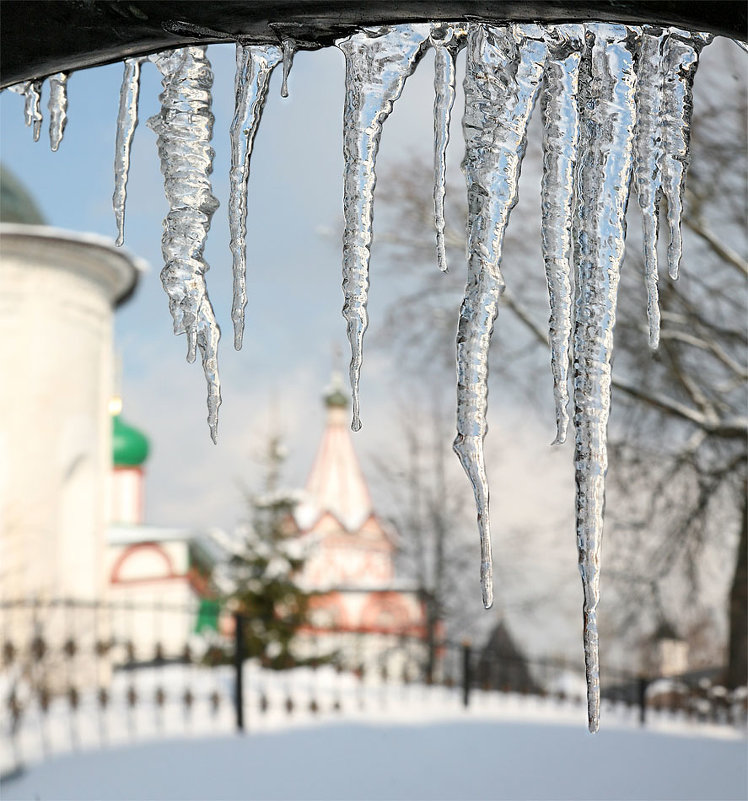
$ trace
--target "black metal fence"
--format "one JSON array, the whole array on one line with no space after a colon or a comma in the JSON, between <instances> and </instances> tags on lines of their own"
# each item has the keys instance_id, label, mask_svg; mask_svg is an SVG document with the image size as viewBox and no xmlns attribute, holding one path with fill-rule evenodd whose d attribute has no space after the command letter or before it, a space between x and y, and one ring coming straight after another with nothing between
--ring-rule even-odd
<instances>
[{"instance_id":1,"label":"black metal fence","mask_svg":"<svg viewBox=\"0 0 748 801\"><path fill-rule=\"evenodd\" d=\"M425 700L458 709L511 697L578 711L581 726L584 720L584 682L579 667L559 660L528 660L483 652L467 643L439 642L435 668L427 671L427 650L423 639L393 635L374 641L372 632L346 632L348 651L336 660L314 658L313 654L329 654L326 632L304 632L305 668L281 674L243 660L242 632L249 622L236 615L222 618L199 606L66 600L0 602L0 629L3 633L0 700L3 710L0 740L0 774L58 751L93 747L167 735L225 733L277 724L281 720L382 710L388 703L393 711ZM693 721L746 726L746 694L722 689L707 674L663 679L612 670L602 671L603 707L645 724L649 717L676 716Z\"/></svg>"}]
</instances>

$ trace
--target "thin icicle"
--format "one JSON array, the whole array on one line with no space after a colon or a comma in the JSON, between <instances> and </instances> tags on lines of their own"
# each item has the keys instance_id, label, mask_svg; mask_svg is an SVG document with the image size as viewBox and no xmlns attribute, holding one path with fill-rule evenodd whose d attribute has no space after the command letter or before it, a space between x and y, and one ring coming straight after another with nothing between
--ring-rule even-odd
<instances>
[{"instance_id":1,"label":"thin icicle","mask_svg":"<svg viewBox=\"0 0 748 801\"><path fill-rule=\"evenodd\" d=\"M123 80L121 85L116 137L114 169L115 173L115 187L113 197L113 206L118 233L116 241L117 246L124 244L124 230L126 195L132 141L138 122L138 101L142 58L125 59Z\"/></svg>"},{"instance_id":2,"label":"thin icicle","mask_svg":"<svg viewBox=\"0 0 748 801\"><path fill-rule=\"evenodd\" d=\"M282 58L282 49L275 45L247 46L236 44L235 111L230 131L231 145L230 191L229 208L230 245L233 259L233 293L232 316L234 331L234 346L238 351L242 346L246 303L246 239L247 191L253 145L267 96L271 73Z\"/></svg>"},{"instance_id":3,"label":"thin icicle","mask_svg":"<svg viewBox=\"0 0 748 801\"><path fill-rule=\"evenodd\" d=\"M554 385L556 436L553 444L566 442L569 417L567 408L569 403L568 374L572 318L572 284L571 279L574 176L579 133L577 102L579 66L584 39L584 30L582 25L561 25L549 31L549 55L545 67L541 103L544 124L543 143L543 172L541 190L542 219L541 224L543 252L550 305L549 334L551 350L551 365Z\"/></svg>"},{"instance_id":4,"label":"thin icicle","mask_svg":"<svg viewBox=\"0 0 748 801\"><path fill-rule=\"evenodd\" d=\"M434 48L435 58L435 73L434 82L435 90L434 113L434 184L433 195L438 264L441 271L447 272L448 268L445 241L445 218L444 209L446 189L446 152L449 140L449 129L456 91L455 86L455 64L457 49L454 43L454 32L451 27L435 26L431 34L431 42Z\"/></svg>"},{"instance_id":5,"label":"thin icicle","mask_svg":"<svg viewBox=\"0 0 748 801\"><path fill-rule=\"evenodd\" d=\"M584 593L584 642L589 728L592 733L599 729L600 682L597 613L600 595L600 562L607 455L606 436L610 405L611 363L616 300L625 240L625 215L631 171L633 135L636 112L634 89L633 57L627 46L629 31L622 25L599 24L587 26L595 41L584 58L579 83L581 124L577 173L575 229L577 280L576 318L574 332L574 397L576 434L575 451L577 540Z\"/></svg>"},{"instance_id":6,"label":"thin icicle","mask_svg":"<svg viewBox=\"0 0 748 801\"><path fill-rule=\"evenodd\" d=\"M281 97L287 98L289 94L288 85L288 80L293 63L294 56L297 48L296 42L290 38L285 38L282 42L282 50L283 66L281 92Z\"/></svg>"},{"instance_id":7,"label":"thin icicle","mask_svg":"<svg viewBox=\"0 0 748 801\"><path fill-rule=\"evenodd\" d=\"M693 83L698 63L700 50L712 38L707 35L695 35L672 28L664 46L663 127L662 189L668 205L667 216L669 230L668 265L671 278L677 279L682 248L680 227L685 176L690 158L689 149Z\"/></svg>"},{"instance_id":8,"label":"thin icicle","mask_svg":"<svg viewBox=\"0 0 748 801\"><path fill-rule=\"evenodd\" d=\"M41 96L41 81L24 81L17 84L6 87L12 92L23 96L25 101L24 110L24 116L26 127L32 127L34 141L38 141L40 136L41 126L43 120L40 108Z\"/></svg>"},{"instance_id":9,"label":"thin icicle","mask_svg":"<svg viewBox=\"0 0 748 801\"><path fill-rule=\"evenodd\" d=\"M62 140L67 122L67 110L68 106L67 91L68 73L60 72L48 77L49 93L48 109L50 114L49 131L51 150L56 152Z\"/></svg>"},{"instance_id":10,"label":"thin icicle","mask_svg":"<svg viewBox=\"0 0 748 801\"><path fill-rule=\"evenodd\" d=\"M213 214L218 206L210 181L214 152L210 144L214 119L211 111L213 74L204 47L188 47L156 54L150 57L162 74L161 112L149 119L147 124L158 135L158 148L166 195L170 209L164 221L162 251L165 264L160 277L168 296L176 334L186 333L188 341L188 361L194 361L199 347L208 388L208 421L213 442L217 439L218 409L221 401L217 362L217 349L220 333L208 295L204 277L209 267L202 255Z\"/></svg>"},{"instance_id":11,"label":"thin icicle","mask_svg":"<svg viewBox=\"0 0 748 801\"><path fill-rule=\"evenodd\" d=\"M361 426L359 414L359 381L362 358L363 339L368 323L366 307L369 281L368 274L372 233L374 187L376 182L375 167L382 126L424 50L431 28L430 24L413 24L391 28L365 29L337 43L346 57L345 100L343 123L344 185L343 290L345 299L343 310L352 353L350 371L353 405L352 429L359 430Z\"/></svg>"},{"instance_id":12,"label":"thin icicle","mask_svg":"<svg viewBox=\"0 0 748 801\"><path fill-rule=\"evenodd\" d=\"M492 569L488 487L484 461L483 441L486 433L488 358L489 345L504 283L500 268L504 235L510 213L517 201L517 187L526 144L526 128L539 90L546 50L541 27L533 25L514 25L501 28L481 24L470 27L467 42L467 63L465 81L465 113L463 123L466 151L463 167L466 176L468 196L468 279L460 314L457 339L457 436L453 445L474 488L481 545L481 586L484 605L488 608L493 603Z\"/></svg>"},{"instance_id":13,"label":"thin icicle","mask_svg":"<svg viewBox=\"0 0 748 801\"><path fill-rule=\"evenodd\" d=\"M43 116L41 110L41 99L42 81L30 81L26 96L25 117L27 126L31 126L33 131L33 139L35 142L39 141L43 120Z\"/></svg>"},{"instance_id":14,"label":"thin icicle","mask_svg":"<svg viewBox=\"0 0 748 801\"><path fill-rule=\"evenodd\" d=\"M647 291L647 311L649 327L649 345L653 350L659 346L660 318L658 287L658 263L657 248L660 200L662 193L662 141L663 133L661 124L663 89L662 57L666 36L660 29L645 29L639 38L638 49L636 100L637 120L635 130L633 157L633 180L643 217L644 252L645 260L645 280Z\"/></svg>"}]
</instances>

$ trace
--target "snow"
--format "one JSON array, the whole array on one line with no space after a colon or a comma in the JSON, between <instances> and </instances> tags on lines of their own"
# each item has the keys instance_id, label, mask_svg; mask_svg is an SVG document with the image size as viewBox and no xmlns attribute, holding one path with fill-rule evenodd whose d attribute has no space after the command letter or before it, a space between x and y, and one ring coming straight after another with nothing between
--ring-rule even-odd
<instances>
[{"instance_id":1,"label":"snow","mask_svg":"<svg viewBox=\"0 0 748 801\"><path fill-rule=\"evenodd\" d=\"M469 708L463 708L461 687L385 684L373 673L363 680L327 667L281 672L266 671L251 662L244 665L246 735L233 734L232 669L174 665L115 673L107 712L98 712L93 695L81 694L79 714L71 718L65 699L53 700L44 729L35 711L24 715L14 752L26 769L11 772L7 739L0 739L4 799L100 799L335 798L533 798L639 798L744 798L748 758L741 732L731 726L693 723L681 717L649 711L646 731L638 727L638 709L607 704L605 730L592 739L580 725L585 716L585 703L473 690ZM584 695L584 680L572 673L558 678L571 697ZM186 716L181 697L188 686L195 699ZM135 686L139 704L128 710L126 692ZM159 688L166 698L162 709L153 702ZM215 712L208 698L213 691L221 697ZM293 715L285 709L288 697L294 700ZM309 710L313 698L318 711Z\"/></svg>"},{"instance_id":2,"label":"snow","mask_svg":"<svg viewBox=\"0 0 748 801\"><path fill-rule=\"evenodd\" d=\"M433 723L334 723L291 730L197 740L170 740L56 757L3 784L3 799L99 799L183 799L263 798L348 799L406 798L411 799L618 799L734 799L745 798L746 760L744 742L668 735L613 728L592 739L579 727L495 720L455 719Z\"/></svg>"}]
</instances>

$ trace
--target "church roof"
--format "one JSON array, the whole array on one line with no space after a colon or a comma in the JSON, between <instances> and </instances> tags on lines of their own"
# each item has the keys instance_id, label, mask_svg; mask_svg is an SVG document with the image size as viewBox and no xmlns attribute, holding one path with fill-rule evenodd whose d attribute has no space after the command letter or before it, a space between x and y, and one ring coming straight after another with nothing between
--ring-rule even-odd
<instances>
[{"instance_id":1,"label":"church roof","mask_svg":"<svg viewBox=\"0 0 748 801\"><path fill-rule=\"evenodd\" d=\"M304 499L296 509L296 520L301 530L308 530L325 513L332 514L348 532L356 532L373 512L370 494L354 449L348 424L347 405L348 400L342 388L342 381L336 377L331 388L325 394L324 398L328 413L325 430L305 488Z\"/></svg>"},{"instance_id":2,"label":"church roof","mask_svg":"<svg viewBox=\"0 0 748 801\"><path fill-rule=\"evenodd\" d=\"M32 195L20 180L9 170L4 166L0 164L0 221L2 222L32 225L45 225L46 221L40 211Z\"/></svg>"},{"instance_id":3,"label":"church roof","mask_svg":"<svg viewBox=\"0 0 748 801\"><path fill-rule=\"evenodd\" d=\"M149 442L145 435L137 429L124 422L118 414L112 418L113 422L112 440L114 465L120 467L129 467L140 466L146 461L149 451Z\"/></svg>"}]
</instances>

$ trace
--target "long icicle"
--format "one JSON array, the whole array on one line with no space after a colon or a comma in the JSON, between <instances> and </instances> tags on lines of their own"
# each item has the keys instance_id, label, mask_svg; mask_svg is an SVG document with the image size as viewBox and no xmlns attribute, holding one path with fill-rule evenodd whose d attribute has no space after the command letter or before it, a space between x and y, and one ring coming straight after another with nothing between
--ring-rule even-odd
<instances>
[{"instance_id":1,"label":"long icicle","mask_svg":"<svg viewBox=\"0 0 748 801\"><path fill-rule=\"evenodd\" d=\"M517 201L518 181L526 144L527 125L539 90L546 50L541 27L532 25L492 26L480 24L470 27L467 43L467 64L465 80L465 112L463 124L466 152L463 167L466 176L468 196L468 278L459 318L457 341L457 436L453 446L474 488L481 547L480 581L484 606L489 608L493 601L493 589L488 486L485 468L483 444L486 432L488 357L490 341L504 283L500 268L504 235L510 213Z\"/></svg>"},{"instance_id":2,"label":"long icicle","mask_svg":"<svg viewBox=\"0 0 748 801\"><path fill-rule=\"evenodd\" d=\"M440 26L434 28L431 34L431 42L434 48L435 61L434 142L434 187L433 194L438 266L443 273L448 271L445 240L446 153L449 140L449 129L456 91L455 84L455 65L457 50L454 40L453 28Z\"/></svg>"},{"instance_id":3,"label":"long icicle","mask_svg":"<svg viewBox=\"0 0 748 801\"><path fill-rule=\"evenodd\" d=\"M541 189L541 232L550 307L549 331L556 420L556 436L553 444L565 442L569 423L568 406L569 401L568 374L572 320L572 284L571 280L574 178L579 132L577 101L579 66L584 39L584 30L582 25L560 25L549 32L549 55L545 67L541 103L544 124L543 143L543 171Z\"/></svg>"},{"instance_id":4,"label":"long icicle","mask_svg":"<svg viewBox=\"0 0 748 801\"><path fill-rule=\"evenodd\" d=\"M367 304L369 280L368 276L372 233L374 188L376 183L375 164L383 125L424 50L431 28L430 24L412 24L395 28L365 29L337 43L346 58L345 101L343 123L344 185L343 291L344 295L343 315L347 322L347 333L351 348L350 378L352 389L352 430L360 430L359 380L362 361L363 338L368 324Z\"/></svg>"},{"instance_id":5,"label":"long icicle","mask_svg":"<svg viewBox=\"0 0 748 801\"><path fill-rule=\"evenodd\" d=\"M246 290L246 242L247 192L254 138L258 130L267 95L271 73L283 57L282 49L276 45L250 46L236 44L235 111L230 131L231 155L229 214L230 241L233 263L233 288L232 319L234 331L234 346L237 351L242 347L247 299Z\"/></svg>"},{"instance_id":6,"label":"long icicle","mask_svg":"<svg viewBox=\"0 0 748 801\"><path fill-rule=\"evenodd\" d=\"M162 251L165 264L160 277L168 296L176 334L186 333L188 341L188 361L194 361L199 347L208 388L208 421L213 442L217 440L218 409L221 402L217 362L217 350L220 333L208 295L205 278L209 266L202 255L213 214L219 203L212 193L210 178L214 153L210 144L214 119L211 111L213 74L204 47L186 47L150 56L162 74L161 112L149 119L147 124L158 135L158 148L166 195L170 209L164 221Z\"/></svg>"},{"instance_id":7,"label":"long icicle","mask_svg":"<svg viewBox=\"0 0 748 801\"><path fill-rule=\"evenodd\" d=\"M643 219L643 231L645 267L645 282L647 290L647 311L649 330L649 347L655 349L659 346L660 316L658 286L658 261L657 248L660 200L662 193L661 169L662 157L662 141L661 108L663 93L662 55L666 36L660 29L645 29L638 41L636 100L637 119L635 129L633 156L633 181Z\"/></svg>"},{"instance_id":8,"label":"long icicle","mask_svg":"<svg viewBox=\"0 0 748 801\"><path fill-rule=\"evenodd\" d=\"M669 229L668 265L670 278L677 279L682 249L680 224L683 204L684 181L690 158L690 127L691 123L693 83L698 64L700 51L712 37L705 34L692 35L685 31L671 29L664 48L663 125L662 189L667 201L667 217Z\"/></svg>"},{"instance_id":9,"label":"long icicle","mask_svg":"<svg viewBox=\"0 0 748 801\"><path fill-rule=\"evenodd\" d=\"M629 31L623 26L600 24L588 27L595 39L583 62L579 83L581 124L577 174L575 236L576 245L577 291L574 348L575 457L577 541L584 596L584 644L589 728L592 733L599 729L600 683L597 613L600 596L600 563L607 456L607 426L610 408L611 364L616 299L625 239L625 216L631 170L635 111L633 57L628 48Z\"/></svg>"},{"instance_id":10,"label":"long icicle","mask_svg":"<svg viewBox=\"0 0 748 801\"><path fill-rule=\"evenodd\" d=\"M67 121L67 112L68 104L67 91L68 73L60 72L48 77L49 93L48 109L50 114L49 133L51 150L56 152L62 141Z\"/></svg>"},{"instance_id":11,"label":"long icicle","mask_svg":"<svg viewBox=\"0 0 748 801\"><path fill-rule=\"evenodd\" d=\"M112 200L117 228L116 246L121 246L124 242L124 230L127 187L132 140L138 123L138 104L141 64L144 58L125 59L123 79L121 87L116 136L114 169L115 175L115 187Z\"/></svg>"}]
</instances>

